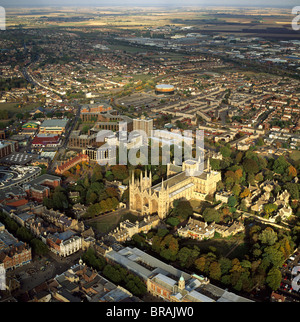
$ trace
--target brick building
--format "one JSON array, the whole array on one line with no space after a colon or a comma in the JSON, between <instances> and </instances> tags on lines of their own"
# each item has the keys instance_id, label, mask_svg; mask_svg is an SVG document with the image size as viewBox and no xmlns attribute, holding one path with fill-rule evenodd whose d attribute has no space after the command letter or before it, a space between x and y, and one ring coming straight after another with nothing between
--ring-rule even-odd
<instances>
[{"instance_id":1,"label":"brick building","mask_svg":"<svg viewBox=\"0 0 300 322\"><path fill-rule=\"evenodd\" d=\"M61 185L61 178L59 177L47 174L44 174L26 184L25 189L26 193L29 198L39 202L43 202L43 198L49 197L50 193L50 188L54 188Z\"/></svg>"},{"instance_id":2,"label":"brick building","mask_svg":"<svg viewBox=\"0 0 300 322\"><path fill-rule=\"evenodd\" d=\"M58 165L55 171L56 174L63 174L63 173L71 168L77 164L83 162L89 162L89 158L88 155L82 154L78 154L77 156L72 159L70 159L64 162L59 166Z\"/></svg>"},{"instance_id":3,"label":"brick building","mask_svg":"<svg viewBox=\"0 0 300 322\"><path fill-rule=\"evenodd\" d=\"M101 116L101 113L107 112L112 110L112 107L104 103L105 104L88 104L83 106L80 112L80 117L84 122L87 121L96 121L100 120Z\"/></svg>"},{"instance_id":4,"label":"brick building","mask_svg":"<svg viewBox=\"0 0 300 322\"><path fill-rule=\"evenodd\" d=\"M28 263L32 260L31 248L27 244L22 242L17 239L5 229L0 231L0 265L2 264L6 270L10 270L24 265Z\"/></svg>"},{"instance_id":5,"label":"brick building","mask_svg":"<svg viewBox=\"0 0 300 322\"><path fill-rule=\"evenodd\" d=\"M60 140L59 135L55 134L37 134L39 135L35 136L32 142L32 147L36 148L49 147L56 147L60 144Z\"/></svg>"},{"instance_id":6,"label":"brick building","mask_svg":"<svg viewBox=\"0 0 300 322\"><path fill-rule=\"evenodd\" d=\"M17 141L13 141L4 140L0 141L0 159L3 158L8 155L14 152L19 150L19 145Z\"/></svg>"}]
</instances>

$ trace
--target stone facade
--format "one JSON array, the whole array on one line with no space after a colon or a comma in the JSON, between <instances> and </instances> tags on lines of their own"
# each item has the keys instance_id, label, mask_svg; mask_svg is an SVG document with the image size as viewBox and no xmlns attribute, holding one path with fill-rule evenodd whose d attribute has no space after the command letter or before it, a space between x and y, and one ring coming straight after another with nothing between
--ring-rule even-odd
<instances>
[{"instance_id":1,"label":"stone facade","mask_svg":"<svg viewBox=\"0 0 300 322\"><path fill-rule=\"evenodd\" d=\"M146 216L142 221L133 223L128 220L124 221L120 223L120 227L115 229L113 232L109 233L109 237L110 236L114 237L116 241L120 242L124 242L129 239L135 234L137 234L141 232L146 233L150 230L158 225L160 221L159 217L157 215L153 216Z\"/></svg>"},{"instance_id":2,"label":"stone facade","mask_svg":"<svg viewBox=\"0 0 300 322\"><path fill-rule=\"evenodd\" d=\"M178 229L177 232L180 237L186 238L190 238L200 240L212 238L214 237L215 229L213 224L208 225L206 222L204 222L191 218L189 218L189 220L186 226Z\"/></svg>"},{"instance_id":3,"label":"stone facade","mask_svg":"<svg viewBox=\"0 0 300 322\"><path fill-rule=\"evenodd\" d=\"M131 180L129 187L129 207L131 211L137 212L143 215L157 213L161 219L165 218L169 210L172 206L174 200L183 199L189 200L193 199L200 200L204 200L206 195L215 193L217 182L221 180L221 173L216 171L212 171L208 161L206 168L201 175L193 176L187 176L186 171L191 171L197 167L199 163L195 161L185 161L182 166L168 165L167 178L168 179L156 185L152 186L152 174L151 171L148 177L147 170L144 176L141 174L140 179L135 180L133 174Z\"/></svg>"}]
</instances>

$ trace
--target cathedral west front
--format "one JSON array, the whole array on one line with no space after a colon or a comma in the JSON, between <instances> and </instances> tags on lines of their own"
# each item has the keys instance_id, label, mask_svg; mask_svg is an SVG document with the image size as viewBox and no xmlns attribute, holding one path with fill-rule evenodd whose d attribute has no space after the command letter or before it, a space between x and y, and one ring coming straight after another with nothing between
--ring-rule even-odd
<instances>
[{"instance_id":1,"label":"cathedral west front","mask_svg":"<svg viewBox=\"0 0 300 322\"><path fill-rule=\"evenodd\" d=\"M147 215L157 213L161 220L165 218L173 204L173 200L184 199L189 200L193 199L201 201L209 194L213 194L216 190L217 182L221 181L221 172L211 170L209 160L208 161L204 170L199 176L197 171L195 175L187 175L185 171L192 171L199 167L199 162L192 160L187 160L180 166L172 164L167 164L167 179L156 185L152 185L152 173L147 173L147 170L143 176L142 172L139 179L135 179L133 173L129 185L129 209L141 215Z\"/></svg>"}]
</instances>

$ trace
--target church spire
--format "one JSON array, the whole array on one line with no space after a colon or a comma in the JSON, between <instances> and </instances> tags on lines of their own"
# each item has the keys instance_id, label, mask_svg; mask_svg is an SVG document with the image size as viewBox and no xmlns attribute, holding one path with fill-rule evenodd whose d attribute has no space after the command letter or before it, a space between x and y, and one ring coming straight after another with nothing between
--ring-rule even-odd
<instances>
[{"instance_id":1,"label":"church spire","mask_svg":"<svg viewBox=\"0 0 300 322\"><path fill-rule=\"evenodd\" d=\"M141 170L140 175L140 186L142 187L143 178L143 174Z\"/></svg>"},{"instance_id":2,"label":"church spire","mask_svg":"<svg viewBox=\"0 0 300 322\"><path fill-rule=\"evenodd\" d=\"M210 157L208 155L207 166L207 170L210 174L211 170L210 161Z\"/></svg>"}]
</instances>

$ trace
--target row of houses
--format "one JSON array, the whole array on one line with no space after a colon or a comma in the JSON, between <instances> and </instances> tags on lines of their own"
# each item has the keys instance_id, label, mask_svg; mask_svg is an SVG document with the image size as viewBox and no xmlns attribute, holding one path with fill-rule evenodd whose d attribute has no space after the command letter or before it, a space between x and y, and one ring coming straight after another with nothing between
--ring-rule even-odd
<instances>
[{"instance_id":1,"label":"row of houses","mask_svg":"<svg viewBox=\"0 0 300 322\"><path fill-rule=\"evenodd\" d=\"M0 222L0 268L7 270L11 270L24 265L31 262L32 258L31 247L27 244L20 241L14 236L6 230L4 225Z\"/></svg>"},{"instance_id":2,"label":"row of houses","mask_svg":"<svg viewBox=\"0 0 300 322\"><path fill-rule=\"evenodd\" d=\"M133 303L142 301L127 290L120 286L118 286L106 279L95 270L89 267L80 259L79 263L72 266L66 271L52 279L51 279L40 285L39 285L23 295L23 301L28 302L63 302L61 303L75 302L75 303L84 301L93 302L133 302Z\"/></svg>"},{"instance_id":3,"label":"row of houses","mask_svg":"<svg viewBox=\"0 0 300 322\"><path fill-rule=\"evenodd\" d=\"M86 249L95 242L93 229L85 230L83 223L75 219L66 216L66 215L52 209L48 209L41 205L37 206L37 204L29 203L12 210L11 208L2 206L2 210L20 225L26 228L35 236L45 243L53 253L61 257L66 257L82 249Z\"/></svg>"}]
</instances>

